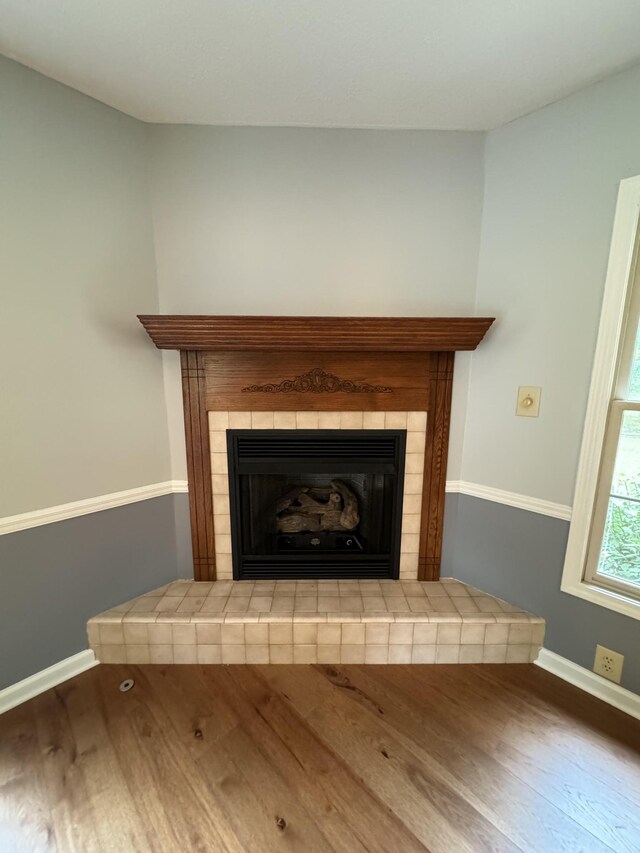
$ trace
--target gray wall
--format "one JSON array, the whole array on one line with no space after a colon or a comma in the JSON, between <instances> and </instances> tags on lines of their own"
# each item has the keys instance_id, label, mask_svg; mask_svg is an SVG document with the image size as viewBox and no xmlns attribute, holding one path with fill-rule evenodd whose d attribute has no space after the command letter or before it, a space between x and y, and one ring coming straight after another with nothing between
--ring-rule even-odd
<instances>
[{"instance_id":1,"label":"gray wall","mask_svg":"<svg viewBox=\"0 0 640 853\"><path fill-rule=\"evenodd\" d=\"M186 495L169 495L6 535L0 537L0 558L2 589L0 596L0 689L87 648L86 623L91 616L185 574L177 564L175 517L183 513Z\"/></svg>"},{"instance_id":2,"label":"gray wall","mask_svg":"<svg viewBox=\"0 0 640 853\"><path fill-rule=\"evenodd\" d=\"M166 313L381 315L468 314L473 312L482 204L483 134L395 131L155 126L151 137L153 204L160 307ZM166 355L167 381L175 479L185 477L178 361L174 353ZM456 477L461 455L469 357L462 354L457 361L450 458L451 476Z\"/></svg>"},{"instance_id":3,"label":"gray wall","mask_svg":"<svg viewBox=\"0 0 640 853\"><path fill-rule=\"evenodd\" d=\"M170 471L161 361L136 319L137 313L158 311L154 254L147 176L147 129L143 124L0 56L0 184L3 193L0 208L0 362L2 369L0 436L0 517L170 479Z\"/></svg>"},{"instance_id":4,"label":"gray wall","mask_svg":"<svg viewBox=\"0 0 640 853\"><path fill-rule=\"evenodd\" d=\"M609 79L488 134L486 145L484 206L476 312L499 317L483 346L473 355L462 476L464 480L565 504L571 504L597 332L619 180L640 173L640 67ZM542 385L540 418L515 417L517 385Z\"/></svg>"},{"instance_id":5,"label":"gray wall","mask_svg":"<svg viewBox=\"0 0 640 853\"><path fill-rule=\"evenodd\" d=\"M622 683L625 688L640 694L639 622L560 591L560 582L569 526L568 522L464 495L449 495L447 503L448 524L443 572L525 608L545 618L547 625L544 645L548 649L588 669L592 669L596 643L625 654Z\"/></svg>"}]
</instances>

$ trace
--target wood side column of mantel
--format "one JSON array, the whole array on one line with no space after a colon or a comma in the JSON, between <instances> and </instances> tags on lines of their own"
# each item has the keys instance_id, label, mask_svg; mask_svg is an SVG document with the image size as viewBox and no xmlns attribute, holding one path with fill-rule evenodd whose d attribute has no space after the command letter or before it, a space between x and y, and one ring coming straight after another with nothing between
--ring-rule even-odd
<instances>
[{"instance_id":1,"label":"wood side column of mantel","mask_svg":"<svg viewBox=\"0 0 640 853\"><path fill-rule=\"evenodd\" d=\"M216 579L214 527L208 412L217 409L246 410L266 409L287 410L314 409L382 411L422 409L428 411L418 571L419 580L438 580L440 569L453 371L455 350L475 350L494 320L490 318L379 318L152 316L138 317L158 348L181 350L181 361L194 573L196 581ZM332 389L317 393L306 392L310 376L330 377Z\"/></svg>"}]
</instances>

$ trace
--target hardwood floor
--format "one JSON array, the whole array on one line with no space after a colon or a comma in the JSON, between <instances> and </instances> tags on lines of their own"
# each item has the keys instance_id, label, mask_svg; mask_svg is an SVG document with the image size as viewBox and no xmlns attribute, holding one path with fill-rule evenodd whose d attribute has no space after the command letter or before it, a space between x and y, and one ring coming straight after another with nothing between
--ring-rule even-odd
<instances>
[{"instance_id":1,"label":"hardwood floor","mask_svg":"<svg viewBox=\"0 0 640 853\"><path fill-rule=\"evenodd\" d=\"M0 851L160 851L301 851L425 851L457 853L464 851L640 851L640 723L530 665L488 666L163 666L100 665L0 717ZM134 689L122 694L117 687L126 676L135 678Z\"/></svg>"}]
</instances>

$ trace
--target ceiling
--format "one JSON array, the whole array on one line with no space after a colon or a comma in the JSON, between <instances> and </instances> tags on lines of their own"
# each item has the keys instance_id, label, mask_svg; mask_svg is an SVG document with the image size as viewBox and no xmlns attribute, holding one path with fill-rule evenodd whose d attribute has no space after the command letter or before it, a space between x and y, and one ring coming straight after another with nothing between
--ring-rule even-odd
<instances>
[{"instance_id":1,"label":"ceiling","mask_svg":"<svg viewBox=\"0 0 640 853\"><path fill-rule=\"evenodd\" d=\"M126 113L150 122L175 123L484 130L499 126L640 60L640 0L241 0L0 0L0 52Z\"/></svg>"}]
</instances>

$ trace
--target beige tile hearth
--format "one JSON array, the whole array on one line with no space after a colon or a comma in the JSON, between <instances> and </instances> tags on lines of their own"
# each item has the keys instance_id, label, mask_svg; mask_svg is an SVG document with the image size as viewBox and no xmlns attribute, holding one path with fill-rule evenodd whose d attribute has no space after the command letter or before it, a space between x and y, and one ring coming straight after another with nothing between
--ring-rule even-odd
<instances>
[{"instance_id":1,"label":"beige tile hearth","mask_svg":"<svg viewBox=\"0 0 640 853\"><path fill-rule=\"evenodd\" d=\"M439 582L375 580L219 581L212 583L176 581L88 620L89 645L102 663L521 663L534 660L544 638L544 620L458 581L445 578Z\"/></svg>"}]
</instances>

